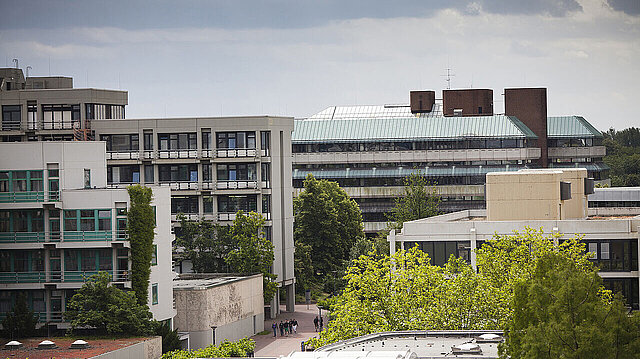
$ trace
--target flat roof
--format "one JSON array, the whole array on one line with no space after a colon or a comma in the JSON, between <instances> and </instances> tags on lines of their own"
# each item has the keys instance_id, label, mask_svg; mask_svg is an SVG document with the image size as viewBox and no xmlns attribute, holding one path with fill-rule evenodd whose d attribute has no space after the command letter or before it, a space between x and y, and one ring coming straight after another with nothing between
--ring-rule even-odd
<instances>
[{"instance_id":1,"label":"flat roof","mask_svg":"<svg viewBox=\"0 0 640 359\"><path fill-rule=\"evenodd\" d=\"M147 337L104 339L93 339L90 337L83 337L82 339L88 342L88 348L82 349L71 349L71 344L79 338L72 338L63 337L59 338L29 338L17 340L23 344L21 349L4 350L4 345L10 341L7 339L0 339L0 345L3 357L12 358L48 359L51 358L89 358L93 357L127 347L151 339ZM49 340L55 342L56 348L48 349L37 349L38 344L44 340Z\"/></svg>"},{"instance_id":2,"label":"flat roof","mask_svg":"<svg viewBox=\"0 0 640 359\"><path fill-rule=\"evenodd\" d=\"M173 282L173 290L201 290L252 278L261 276L261 274L248 275L226 274L180 274Z\"/></svg>"}]
</instances>

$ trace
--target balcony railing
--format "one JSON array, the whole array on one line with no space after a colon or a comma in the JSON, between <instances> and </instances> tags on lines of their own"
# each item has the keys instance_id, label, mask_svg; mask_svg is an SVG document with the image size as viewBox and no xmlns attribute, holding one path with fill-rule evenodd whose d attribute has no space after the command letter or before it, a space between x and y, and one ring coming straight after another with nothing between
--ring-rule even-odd
<instances>
[{"instance_id":1,"label":"balcony railing","mask_svg":"<svg viewBox=\"0 0 640 359\"><path fill-rule=\"evenodd\" d=\"M5 284L32 283L62 283L67 282L76 283L85 282L93 275L98 274L98 270L92 271L51 271L49 274L49 278L47 280L47 273L43 271L17 272L0 272L0 283ZM129 280L129 275L127 270L99 270L107 272L110 275L113 282L124 282Z\"/></svg>"},{"instance_id":2,"label":"balcony railing","mask_svg":"<svg viewBox=\"0 0 640 359\"><path fill-rule=\"evenodd\" d=\"M216 186L217 189L257 189L258 187L258 182L254 180L255 181L217 181Z\"/></svg>"},{"instance_id":3,"label":"balcony railing","mask_svg":"<svg viewBox=\"0 0 640 359\"><path fill-rule=\"evenodd\" d=\"M140 157L140 152L136 150L132 150L130 151L107 151L107 160L120 160L135 159L139 159Z\"/></svg>"},{"instance_id":4,"label":"balcony railing","mask_svg":"<svg viewBox=\"0 0 640 359\"><path fill-rule=\"evenodd\" d=\"M158 150L158 158L163 159L170 159L191 158L197 158L198 152L196 149L185 149L183 150Z\"/></svg>"},{"instance_id":5,"label":"balcony railing","mask_svg":"<svg viewBox=\"0 0 640 359\"><path fill-rule=\"evenodd\" d=\"M54 202L60 200L60 191L50 191L46 192L42 191L29 191L27 192L4 192L0 193L0 203L14 203L37 202Z\"/></svg>"},{"instance_id":6,"label":"balcony railing","mask_svg":"<svg viewBox=\"0 0 640 359\"><path fill-rule=\"evenodd\" d=\"M64 231L63 233L59 232L50 232L48 238L44 232L0 232L0 243L34 243L57 242L84 242L107 241L119 241L128 240L128 235L126 231Z\"/></svg>"},{"instance_id":7,"label":"balcony railing","mask_svg":"<svg viewBox=\"0 0 640 359\"><path fill-rule=\"evenodd\" d=\"M218 220L221 221L232 221L236 219L236 213L218 213ZM261 213L261 216L266 220L271 220L271 216L270 213Z\"/></svg>"},{"instance_id":8,"label":"balcony railing","mask_svg":"<svg viewBox=\"0 0 640 359\"><path fill-rule=\"evenodd\" d=\"M198 182L163 182L165 183L160 183L160 186L169 186L171 189L176 190L194 190L198 189Z\"/></svg>"},{"instance_id":9,"label":"balcony railing","mask_svg":"<svg viewBox=\"0 0 640 359\"><path fill-rule=\"evenodd\" d=\"M216 154L217 157L255 157L256 155L256 150L255 148L253 149L217 149Z\"/></svg>"}]
</instances>

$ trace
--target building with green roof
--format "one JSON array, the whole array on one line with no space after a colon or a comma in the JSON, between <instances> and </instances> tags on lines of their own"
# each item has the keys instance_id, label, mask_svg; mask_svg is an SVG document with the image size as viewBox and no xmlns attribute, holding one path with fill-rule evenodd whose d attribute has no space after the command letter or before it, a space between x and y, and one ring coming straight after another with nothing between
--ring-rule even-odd
<instances>
[{"instance_id":1,"label":"building with green roof","mask_svg":"<svg viewBox=\"0 0 640 359\"><path fill-rule=\"evenodd\" d=\"M442 197L441 210L451 212L466 209L480 209L485 207L484 194L485 175L489 172L506 171L543 167L578 167L587 168L589 175L599 181L607 181L608 169L602 162L605 150L602 144L602 134L580 116L546 117L546 96L543 111L533 108L511 106L518 115L493 113L492 90L443 90L443 99L435 100L435 93L428 91L417 92L417 96L426 95L419 102L414 92L410 104L367 106L332 106L308 118L295 120L292 137L293 155L293 181L296 192L300 192L307 174L311 173L317 178L337 181L360 206L365 224L365 231L372 234L384 228L395 197L401 192L404 178L413 172L420 172L436 185L437 191ZM527 103L527 89L517 89L522 96L515 100ZM529 114L541 113L537 120ZM540 134L539 127L546 128L545 133ZM534 122L541 122L545 119L543 127Z\"/></svg>"}]
</instances>

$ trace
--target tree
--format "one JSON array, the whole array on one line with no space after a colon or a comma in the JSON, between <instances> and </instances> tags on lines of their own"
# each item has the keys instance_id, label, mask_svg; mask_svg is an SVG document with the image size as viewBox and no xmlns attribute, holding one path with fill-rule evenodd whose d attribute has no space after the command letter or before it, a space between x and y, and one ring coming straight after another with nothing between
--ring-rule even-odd
<instances>
[{"instance_id":1,"label":"tree","mask_svg":"<svg viewBox=\"0 0 640 359\"><path fill-rule=\"evenodd\" d=\"M169 321L163 322L154 321L154 334L162 337L162 353L166 353L172 351L181 349L181 343L179 338L177 329L172 330Z\"/></svg>"},{"instance_id":2,"label":"tree","mask_svg":"<svg viewBox=\"0 0 640 359\"><path fill-rule=\"evenodd\" d=\"M225 258L234 245L228 232L228 228L219 225L219 224L204 220L196 221L187 220L185 216L179 214L180 228L176 232L176 246L182 249L182 256L191 261L195 272L200 273L221 273L230 271L229 266L225 260Z\"/></svg>"},{"instance_id":3,"label":"tree","mask_svg":"<svg viewBox=\"0 0 640 359\"><path fill-rule=\"evenodd\" d=\"M265 221L264 217L258 213L252 212L245 214L240 210L236 215L233 225L229 228L229 234L234 245L228 253L225 260L232 270L244 274L263 273L263 290L265 303L269 301L273 298L278 285L274 282L277 276L270 271L274 260L274 246L269 240L265 238L263 230Z\"/></svg>"},{"instance_id":4,"label":"tree","mask_svg":"<svg viewBox=\"0 0 640 359\"><path fill-rule=\"evenodd\" d=\"M517 284L513 301L514 314L507 326L507 341L501 349L503 357L520 358L600 358L606 355L611 358L636 358L640 350L640 321L637 315L633 317L628 316L620 297L610 300L610 296L602 296L602 280L595 269L591 268L587 270L578 267L574 261L558 253L547 253L538 260L532 277Z\"/></svg>"},{"instance_id":5,"label":"tree","mask_svg":"<svg viewBox=\"0 0 640 359\"><path fill-rule=\"evenodd\" d=\"M151 314L146 304L142 305L138 303L134 292L126 292L110 285L111 277L107 272L102 271L97 274L91 276L72 298L64 315L65 319L70 322L72 329L80 327L92 327L103 333L122 335L146 335L152 332Z\"/></svg>"},{"instance_id":6,"label":"tree","mask_svg":"<svg viewBox=\"0 0 640 359\"><path fill-rule=\"evenodd\" d=\"M153 252L153 245L155 222L155 216L154 211L150 204L152 199L152 189L139 185L134 185L127 188L130 199L130 205L127 215L127 229L131 246L131 256L132 268L131 272L132 284L139 305L147 305L148 301L148 293L150 269Z\"/></svg>"},{"instance_id":7,"label":"tree","mask_svg":"<svg viewBox=\"0 0 640 359\"><path fill-rule=\"evenodd\" d=\"M25 293L18 293L15 304L12 309L2 321L2 323L4 334L7 338L16 339L29 337L34 335L36 330L36 326L38 322L38 318L33 311L28 308L27 301L27 297Z\"/></svg>"},{"instance_id":8,"label":"tree","mask_svg":"<svg viewBox=\"0 0 640 359\"><path fill-rule=\"evenodd\" d=\"M389 222L387 226L390 229L400 230L404 222L430 217L440 214L439 205L441 199L437 194L436 187L427 180L419 170L404 178L404 187L402 195L395 199L395 205L388 217Z\"/></svg>"},{"instance_id":9,"label":"tree","mask_svg":"<svg viewBox=\"0 0 640 359\"><path fill-rule=\"evenodd\" d=\"M603 144L606 148L606 154L604 158L604 163L610 167L610 174L612 186L640 186L640 128L631 127L617 132L613 127L608 131L603 133L604 137Z\"/></svg>"},{"instance_id":10,"label":"tree","mask_svg":"<svg viewBox=\"0 0 640 359\"><path fill-rule=\"evenodd\" d=\"M349 251L355 242L364 237L362 217L359 207L336 183L325 180L317 180L310 173L304 181L304 189L294 201L294 239L296 243L301 243L311 248L310 254L315 278L311 282L324 283L326 279L334 273L342 269L344 261L349 258ZM303 290L310 288L299 288Z\"/></svg>"},{"instance_id":11,"label":"tree","mask_svg":"<svg viewBox=\"0 0 640 359\"><path fill-rule=\"evenodd\" d=\"M160 359L177 359L200 358L218 358L241 357L247 358L252 357L255 350L255 340L244 338L236 342L231 342L226 340L218 346L213 345L213 344L203 348L191 351L187 350L178 350L166 353Z\"/></svg>"},{"instance_id":12,"label":"tree","mask_svg":"<svg viewBox=\"0 0 640 359\"><path fill-rule=\"evenodd\" d=\"M407 250L401 250L391 257L370 251L368 255L361 255L352 261L345 277L347 285L330 307L332 319L327 328L314 343L315 347L336 341L380 331L423 329L421 330L482 330L503 329L512 317L514 291L518 284L531 278L538 263L545 255L555 254L573 263L580 270L587 273L592 267L580 237L564 239L557 236L545 236L543 231L527 228L524 232L506 236L497 236L485 242L476 252L477 272L461 258L451 257L443 267L432 265L428 255L419 250L417 246ZM609 291L600 288L603 297L610 295Z\"/></svg>"}]
</instances>

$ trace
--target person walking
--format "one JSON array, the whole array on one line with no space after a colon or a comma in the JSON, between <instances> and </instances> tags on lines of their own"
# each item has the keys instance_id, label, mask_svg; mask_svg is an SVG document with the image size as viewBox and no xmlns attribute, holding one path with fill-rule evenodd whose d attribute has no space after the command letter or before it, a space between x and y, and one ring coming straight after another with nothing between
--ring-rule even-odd
<instances>
[{"instance_id":1,"label":"person walking","mask_svg":"<svg viewBox=\"0 0 640 359\"><path fill-rule=\"evenodd\" d=\"M279 325L280 335L281 337L284 336L284 326L282 321L280 321Z\"/></svg>"},{"instance_id":2,"label":"person walking","mask_svg":"<svg viewBox=\"0 0 640 359\"><path fill-rule=\"evenodd\" d=\"M275 321L274 321L272 325L273 334L274 338L277 337L277 325Z\"/></svg>"},{"instance_id":3,"label":"person walking","mask_svg":"<svg viewBox=\"0 0 640 359\"><path fill-rule=\"evenodd\" d=\"M319 330L322 331L323 327L323 320L322 316L320 316L319 323Z\"/></svg>"},{"instance_id":4,"label":"person walking","mask_svg":"<svg viewBox=\"0 0 640 359\"><path fill-rule=\"evenodd\" d=\"M314 319L314 326L316 333L318 330L318 326L319 322L318 317L317 315Z\"/></svg>"},{"instance_id":5,"label":"person walking","mask_svg":"<svg viewBox=\"0 0 640 359\"><path fill-rule=\"evenodd\" d=\"M298 333L297 332L298 323L296 319L293 319L293 329L294 333Z\"/></svg>"}]
</instances>

